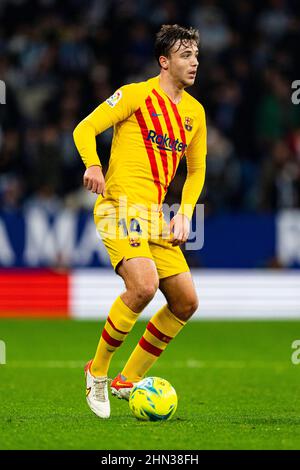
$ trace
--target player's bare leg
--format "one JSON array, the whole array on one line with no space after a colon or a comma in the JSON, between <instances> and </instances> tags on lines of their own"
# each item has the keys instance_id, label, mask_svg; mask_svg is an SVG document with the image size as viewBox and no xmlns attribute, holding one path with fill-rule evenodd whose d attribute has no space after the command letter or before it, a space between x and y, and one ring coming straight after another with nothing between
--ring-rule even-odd
<instances>
[{"instance_id":1,"label":"player's bare leg","mask_svg":"<svg viewBox=\"0 0 300 470\"><path fill-rule=\"evenodd\" d=\"M198 308L198 299L190 271L175 275L160 280L159 287L166 299L169 308L176 317L185 322L193 315Z\"/></svg>"},{"instance_id":2,"label":"player's bare leg","mask_svg":"<svg viewBox=\"0 0 300 470\"><path fill-rule=\"evenodd\" d=\"M154 261L149 258L143 258L140 257L127 260L123 259L117 270L119 275L123 278L126 287L126 291L121 296L124 303L131 309L136 312L141 312L153 298L159 286L159 280Z\"/></svg>"}]
</instances>

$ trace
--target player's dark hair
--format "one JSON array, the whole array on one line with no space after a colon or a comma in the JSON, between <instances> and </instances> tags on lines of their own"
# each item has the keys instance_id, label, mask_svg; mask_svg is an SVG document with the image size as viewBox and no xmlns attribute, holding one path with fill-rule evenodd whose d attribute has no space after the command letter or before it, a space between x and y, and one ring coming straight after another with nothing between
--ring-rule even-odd
<instances>
[{"instance_id":1,"label":"player's dark hair","mask_svg":"<svg viewBox=\"0 0 300 470\"><path fill-rule=\"evenodd\" d=\"M186 46L192 41L196 43L199 47L199 32L195 29L191 27L187 28L175 24L173 25L162 25L160 31L156 35L155 47L154 48L155 58L160 66L159 57L162 56L169 57L170 51L178 39L180 41L178 50L182 44Z\"/></svg>"}]
</instances>

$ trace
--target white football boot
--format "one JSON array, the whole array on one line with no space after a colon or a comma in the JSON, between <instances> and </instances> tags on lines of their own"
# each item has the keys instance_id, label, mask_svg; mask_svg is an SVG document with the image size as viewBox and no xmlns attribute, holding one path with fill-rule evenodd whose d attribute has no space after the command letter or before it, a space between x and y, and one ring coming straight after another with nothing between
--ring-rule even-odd
<instances>
[{"instance_id":1,"label":"white football boot","mask_svg":"<svg viewBox=\"0 0 300 470\"><path fill-rule=\"evenodd\" d=\"M110 404L108 396L108 377L97 377L93 376L90 370L92 359L86 365L84 370L86 379L86 399L89 406L92 411L99 417L105 419L110 417Z\"/></svg>"}]
</instances>

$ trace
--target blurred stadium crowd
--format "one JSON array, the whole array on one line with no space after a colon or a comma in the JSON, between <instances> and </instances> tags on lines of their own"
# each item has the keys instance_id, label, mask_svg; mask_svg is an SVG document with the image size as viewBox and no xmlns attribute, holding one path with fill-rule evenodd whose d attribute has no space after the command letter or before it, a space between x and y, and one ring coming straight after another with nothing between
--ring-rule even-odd
<instances>
[{"instance_id":1,"label":"blurred stadium crowd","mask_svg":"<svg viewBox=\"0 0 300 470\"><path fill-rule=\"evenodd\" d=\"M78 122L123 84L141 80L158 74L159 70L153 56L154 36L162 23L175 23L194 26L199 29L201 42L199 71L195 86L189 90L205 106L208 123L208 154L206 186L202 197L209 212L240 210L259 212L300 206L300 107L291 103L292 82L300 78L299 46L300 40L300 4L295 0L246 1L188 0L182 1L157 0L0 0L0 79L7 83L6 105L0 105L0 208L10 211L24 204L39 204L51 211L65 203L73 207L91 207L92 199L82 188L83 165L73 143L72 131ZM102 164L107 168L112 130L96 138ZM168 201L179 201L186 168L182 165L170 189Z\"/></svg>"}]
</instances>

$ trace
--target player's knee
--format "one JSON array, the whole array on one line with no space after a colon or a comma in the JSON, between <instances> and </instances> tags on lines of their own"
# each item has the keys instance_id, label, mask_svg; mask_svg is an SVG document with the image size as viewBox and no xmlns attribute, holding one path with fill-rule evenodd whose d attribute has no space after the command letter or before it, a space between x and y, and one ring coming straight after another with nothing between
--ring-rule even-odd
<instances>
[{"instance_id":1,"label":"player's knee","mask_svg":"<svg viewBox=\"0 0 300 470\"><path fill-rule=\"evenodd\" d=\"M189 316L191 316L197 311L199 306L199 302L197 297L196 297L192 300L191 300L188 306L188 310Z\"/></svg>"},{"instance_id":2,"label":"player's knee","mask_svg":"<svg viewBox=\"0 0 300 470\"><path fill-rule=\"evenodd\" d=\"M178 305L172 310L175 315L176 316L182 320L185 321L189 320L190 317L197 311L199 304L198 298L195 296L185 300L184 302L179 305Z\"/></svg>"},{"instance_id":3,"label":"player's knee","mask_svg":"<svg viewBox=\"0 0 300 470\"><path fill-rule=\"evenodd\" d=\"M147 284L142 283L138 286L137 286L135 291L136 293L137 300L142 303L147 304L152 300L156 292L158 287L158 283L154 282Z\"/></svg>"}]
</instances>

